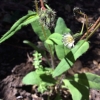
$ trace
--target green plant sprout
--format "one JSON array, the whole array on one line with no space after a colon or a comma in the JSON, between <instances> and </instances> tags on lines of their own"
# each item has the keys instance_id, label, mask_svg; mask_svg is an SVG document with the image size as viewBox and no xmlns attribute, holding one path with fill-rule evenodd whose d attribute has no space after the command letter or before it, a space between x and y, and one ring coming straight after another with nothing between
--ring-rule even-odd
<instances>
[{"instance_id":1,"label":"green plant sprout","mask_svg":"<svg viewBox=\"0 0 100 100\"><path fill-rule=\"evenodd\" d=\"M33 65L36 69L42 66L40 63L42 62L41 58L42 60L42 56L40 52L39 54L36 50L35 53L33 55L34 58L33 61L34 62Z\"/></svg>"},{"instance_id":2,"label":"green plant sprout","mask_svg":"<svg viewBox=\"0 0 100 100\"><path fill-rule=\"evenodd\" d=\"M85 23L82 24L82 28L80 33L72 34L72 32L66 25L63 18L60 17L59 16L55 24L55 18L56 14L46 3L44 6L44 2L41 0L40 0L41 6L41 7L39 10L37 0L35 0L36 10L36 12L32 11L28 11L28 14L19 19L10 29L10 30L1 37L0 42L1 43L8 39L12 36L19 30L24 26L31 24L32 28L35 33L39 38L44 45L44 47L45 49L40 48L34 44L27 40L23 41L25 43L31 46L35 51L33 54L33 66L35 69L35 71L33 71L27 74L22 80L23 84L30 85L37 85L38 87L38 92L44 93L45 91L49 91L53 93L54 87L56 86L61 82L59 86L61 89L65 88L69 90L72 96L72 99L75 100L89 100L89 89L91 88L96 89L100 89L100 76L90 73L88 73L76 74L70 77L66 77L62 78L62 75L71 68L76 60L89 49L89 45L88 40L95 32L100 26L100 23L95 25L94 29L91 31L90 32L87 24L86 28L87 26L87 35L86 33L84 40L83 38L84 34L83 33ZM44 66L40 63L42 62L42 57L46 58L47 60L47 64L48 65ZM56 100L62 100L60 92L58 90L56 98L58 99ZM83 15L85 14L80 11L81 10L77 10L77 12ZM59 63L56 63L55 59L57 56ZM53 27L54 31L54 32L51 33L51 30ZM77 43L75 43L77 37L78 39ZM86 18L88 17L84 16L82 17ZM48 52L48 57L47 54L47 50Z\"/></svg>"}]
</instances>

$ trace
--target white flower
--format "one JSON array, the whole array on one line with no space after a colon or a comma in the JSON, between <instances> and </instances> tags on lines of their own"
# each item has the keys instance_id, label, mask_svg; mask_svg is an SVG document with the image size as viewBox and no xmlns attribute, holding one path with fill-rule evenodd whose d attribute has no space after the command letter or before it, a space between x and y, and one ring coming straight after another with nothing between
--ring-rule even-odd
<instances>
[{"instance_id":1,"label":"white flower","mask_svg":"<svg viewBox=\"0 0 100 100\"><path fill-rule=\"evenodd\" d=\"M69 48L74 47L74 41L75 43L74 39L70 33L65 33L63 36L62 40L65 47L66 46Z\"/></svg>"}]
</instances>

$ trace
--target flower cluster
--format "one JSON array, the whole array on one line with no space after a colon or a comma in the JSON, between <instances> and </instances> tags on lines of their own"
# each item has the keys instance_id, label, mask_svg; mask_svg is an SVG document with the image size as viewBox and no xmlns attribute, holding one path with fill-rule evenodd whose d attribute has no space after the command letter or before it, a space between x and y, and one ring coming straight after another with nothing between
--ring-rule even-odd
<instances>
[{"instance_id":1,"label":"flower cluster","mask_svg":"<svg viewBox=\"0 0 100 100\"><path fill-rule=\"evenodd\" d=\"M56 14L55 13L53 10L49 9L44 9L46 10L41 9L39 12L39 15L40 19L39 20L41 24L49 29L52 29L50 28L54 27L55 19Z\"/></svg>"},{"instance_id":2,"label":"flower cluster","mask_svg":"<svg viewBox=\"0 0 100 100\"><path fill-rule=\"evenodd\" d=\"M70 33L66 33L63 35L63 39L62 39L64 46L67 46L69 48L74 47L74 41L75 43L74 39Z\"/></svg>"}]
</instances>

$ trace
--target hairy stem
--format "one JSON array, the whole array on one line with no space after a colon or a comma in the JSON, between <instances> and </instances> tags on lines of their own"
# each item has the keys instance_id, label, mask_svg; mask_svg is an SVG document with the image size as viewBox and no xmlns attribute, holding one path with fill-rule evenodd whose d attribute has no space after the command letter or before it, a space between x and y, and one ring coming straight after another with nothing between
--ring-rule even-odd
<instances>
[{"instance_id":1,"label":"hairy stem","mask_svg":"<svg viewBox=\"0 0 100 100\"><path fill-rule=\"evenodd\" d=\"M48 45L50 50L51 61L51 65L53 69L55 68L54 57L53 53L52 55L52 50L50 45Z\"/></svg>"},{"instance_id":2,"label":"hairy stem","mask_svg":"<svg viewBox=\"0 0 100 100\"><path fill-rule=\"evenodd\" d=\"M50 53L51 61L51 65L54 70L55 65L54 60L54 55L52 54L52 50L50 45L48 45ZM45 31L45 30L42 24L41 23L43 33L46 41L47 37Z\"/></svg>"}]
</instances>

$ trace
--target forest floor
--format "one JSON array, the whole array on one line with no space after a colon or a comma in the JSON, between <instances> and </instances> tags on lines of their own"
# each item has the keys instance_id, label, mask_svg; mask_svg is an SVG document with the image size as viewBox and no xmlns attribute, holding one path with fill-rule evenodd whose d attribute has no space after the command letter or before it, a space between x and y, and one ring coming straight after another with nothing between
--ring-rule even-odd
<instances>
[{"instance_id":1,"label":"forest floor","mask_svg":"<svg viewBox=\"0 0 100 100\"><path fill-rule=\"evenodd\" d=\"M42 95L32 91L32 86L23 86L22 83L22 78L28 73L33 70L33 68L32 64L29 60L29 57L26 55L30 55L33 51L33 49L25 44L23 44L23 40L29 40L34 43L36 43L39 41L38 37L34 34L32 29L30 25L23 28L19 31L13 36L12 37L1 44L0 45L0 100L47 100L47 95ZM48 0L48 4L51 8L55 10L56 14L57 14L56 17L62 17L65 21L67 26L71 29L73 33L79 32L81 29L82 24L81 21L81 16L76 19L73 13L73 7L77 7L81 8L84 13L87 14L88 18L88 23L91 24L95 23L95 22L100 16L100 1L98 0L86 0L88 1L82 0L76 0L78 1L72 0L56 0L52 1ZM33 10L34 8L34 4L32 0L23 0L19 1L15 0L1 0L0 3L0 36L1 36L8 31L15 21L19 20L18 19L26 14L28 10ZM76 73L89 72L94 73L98 75L100 75L100 27L90 39L90 46L89 50L76 61L72 69L71 69L67 72L72 75ZM91 89L90 92L90 100L100 100L100 91ZM62 100L71 100L71 96L69 95L68 94L67 99L65 98ZM54 97L55 92L50 98L50 100L55 100Z\"/></svg>"}]
</instances>

